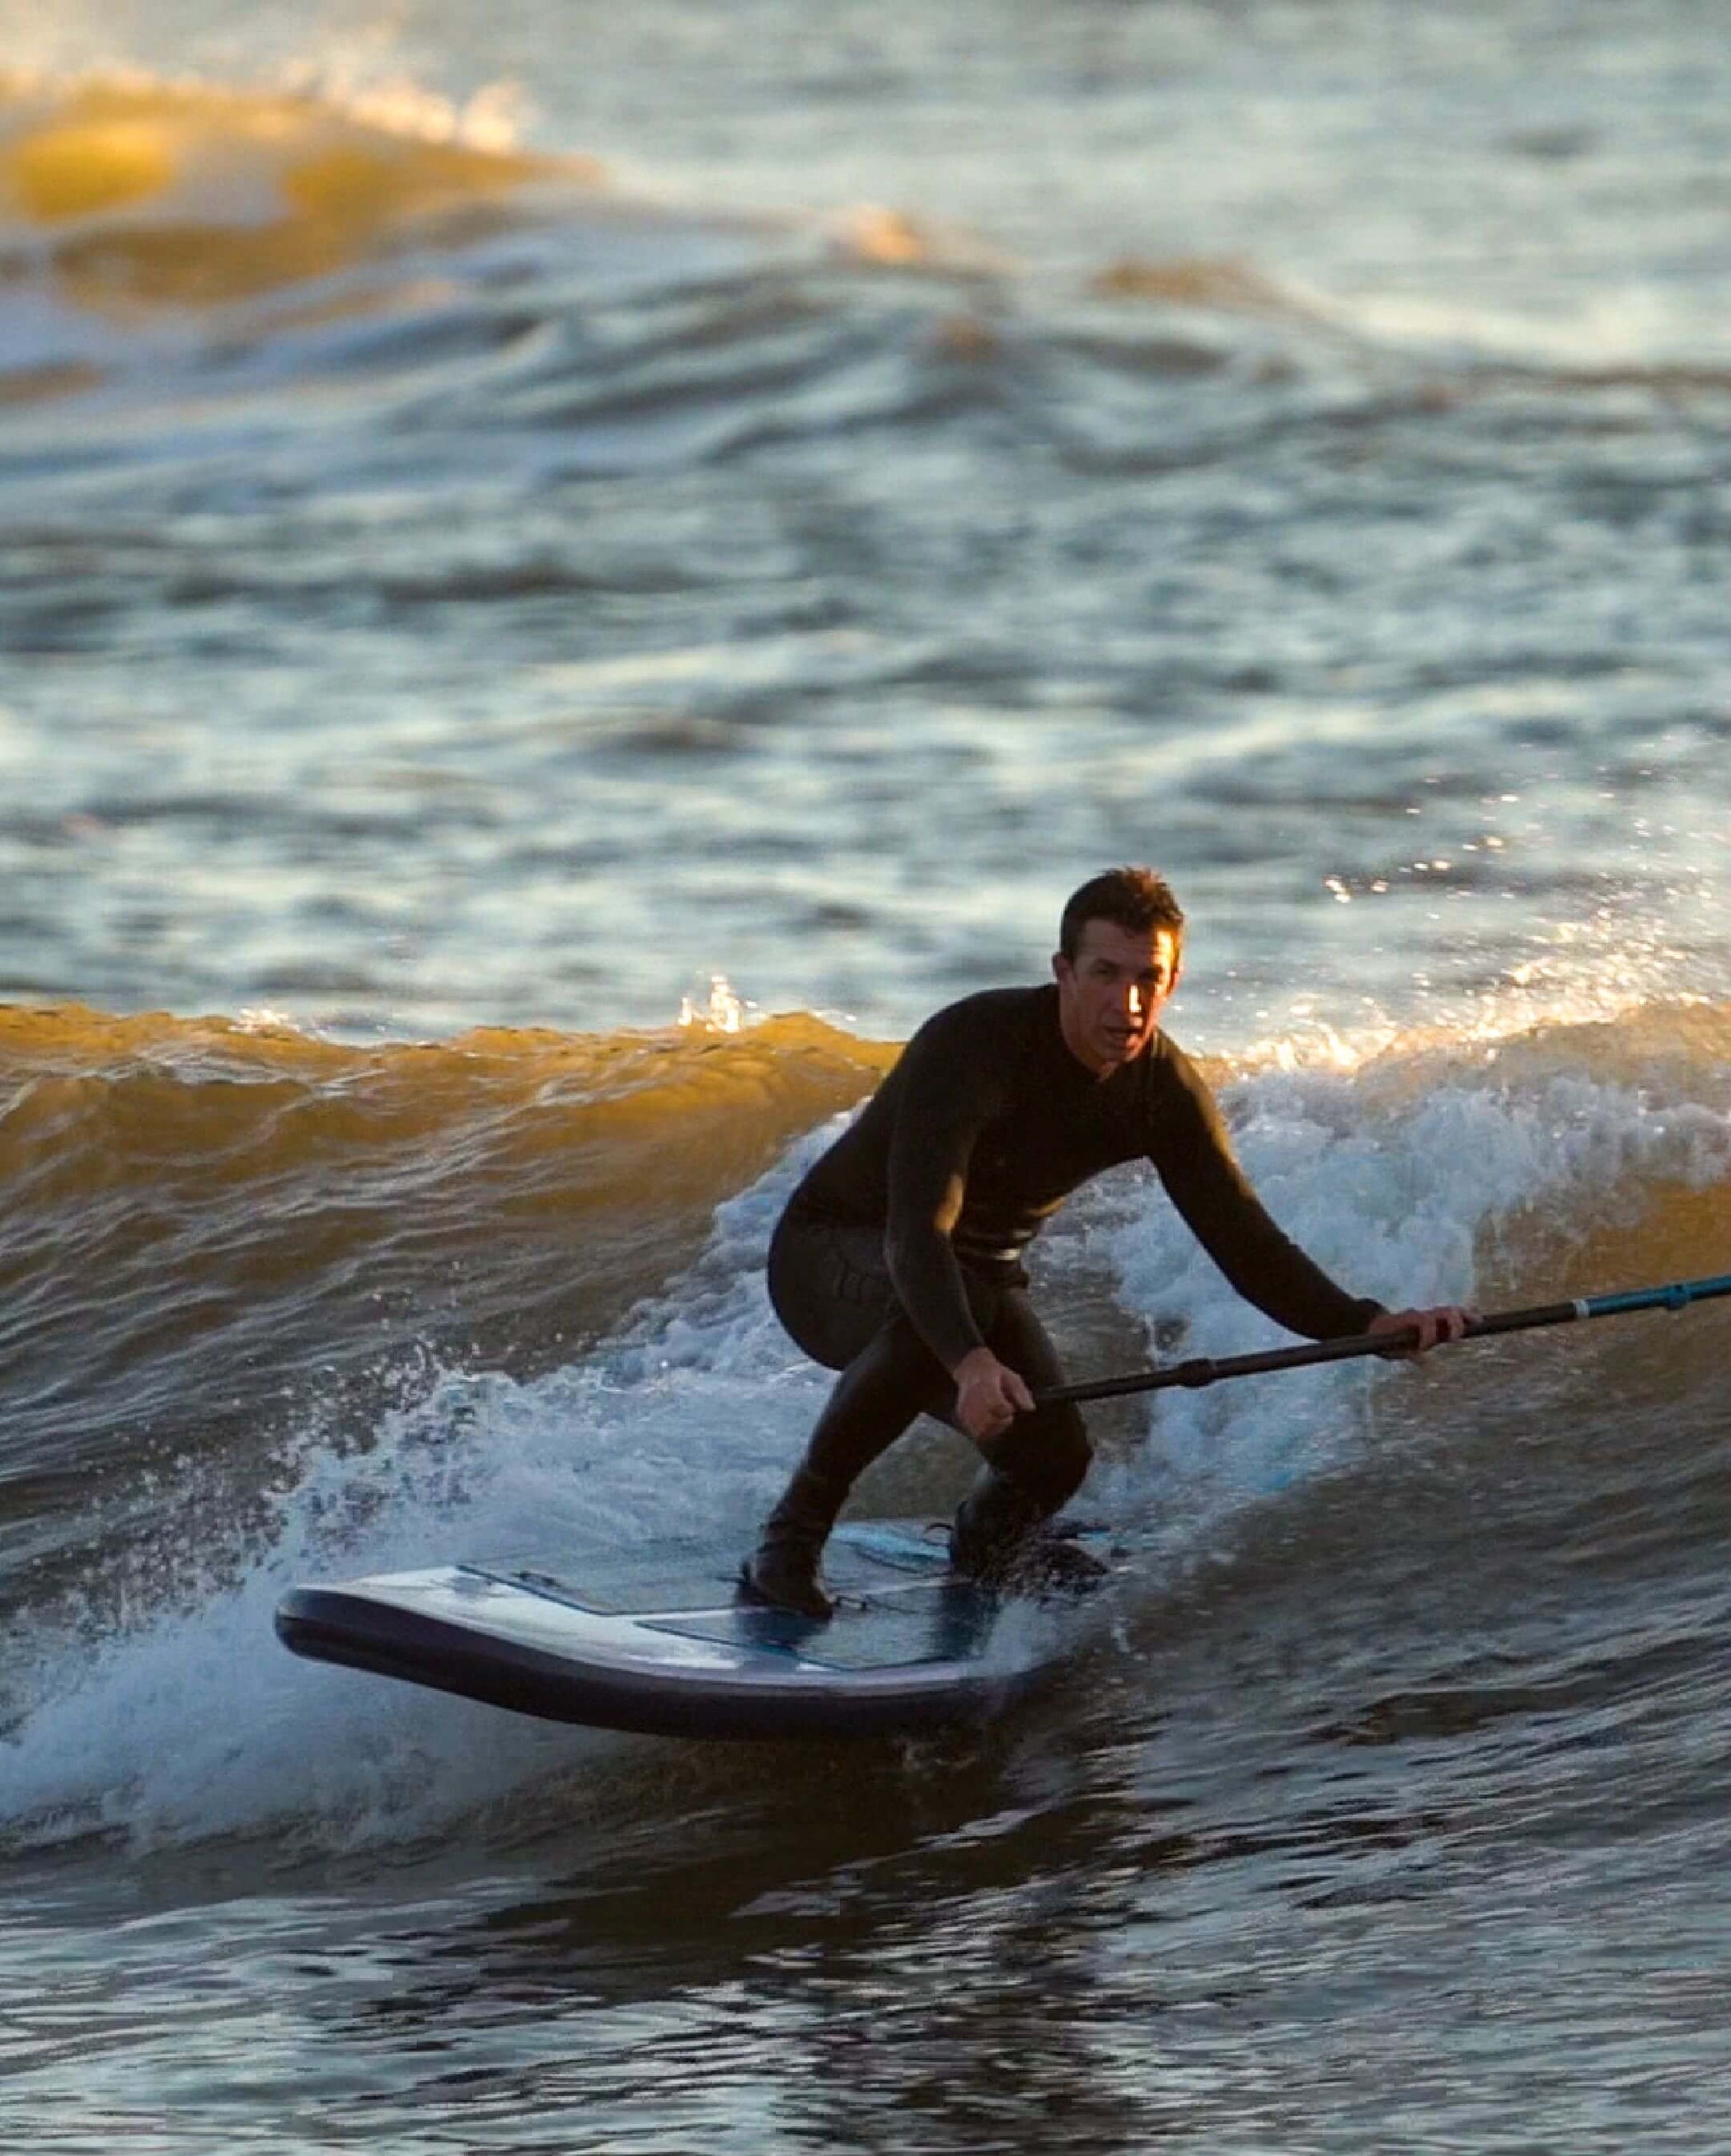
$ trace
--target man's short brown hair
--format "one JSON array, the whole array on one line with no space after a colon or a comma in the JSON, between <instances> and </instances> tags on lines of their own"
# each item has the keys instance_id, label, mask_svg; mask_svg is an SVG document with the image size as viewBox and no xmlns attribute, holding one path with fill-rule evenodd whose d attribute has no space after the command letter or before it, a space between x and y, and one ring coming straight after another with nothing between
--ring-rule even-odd
<instances>
[{"instance_id":1,"label":"man's short brown hair","mask_svg":"<svg viewBox=\"0 0 1731 2156\"><path fill-rule=\"evenodd\" d=\"M1088 921L1101 919L1139 936L1165 929L1171 933L1175 951L1181 950L1186 916L1165 878L1146 867L1126 866L1104 871L1081 886L1068 901L1061 918L1059 946L1062 955L1073 963Z\"/></svg>"}]
</instances>

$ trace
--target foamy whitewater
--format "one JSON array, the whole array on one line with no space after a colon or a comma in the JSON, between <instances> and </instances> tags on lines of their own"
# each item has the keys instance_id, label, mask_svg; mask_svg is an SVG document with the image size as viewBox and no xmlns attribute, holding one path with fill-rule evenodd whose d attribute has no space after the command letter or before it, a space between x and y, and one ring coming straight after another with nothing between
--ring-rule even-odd
<instances>
[{"instance_id":1,"label":"foamy whitewater","mask_svg":"<svg viewBox=\"0 0 1731 2156\"><path fill-rule=\"evenodd\" d=\"M1719 2150L1731 2133L1722 2005L1731 1958L1726 1302L1101 1405L1083 1507L1134 1553L1060 1686L997 1723L937 1741L701 1745L556 1727L284 1654L271 1620L289 1584L452 1559L750 1542L825 1394L769 1311L762 1265L786 1194L939 1003L1043 973L1064 895L1113 860L1164 866L1192 920L1173 1034L1200 1055L1269 1209L1355 1293L1506 1308L1731 1270L1731 657L1725 631L1731 48L1700 8L1507 4L802 10L771 0L591 13L448 0L339 28L233 0L196 0L137 23L15 14L0 45L0 2126L8 2150L775 2151ZM1139 1171L1079 1193L1037 1245L1036 1291L1077 1377L1274 1346ZM864 1481L854 1511L943 1517L972 1472L960 1439L923 1424Z\"/></svg>"}]
</instances>

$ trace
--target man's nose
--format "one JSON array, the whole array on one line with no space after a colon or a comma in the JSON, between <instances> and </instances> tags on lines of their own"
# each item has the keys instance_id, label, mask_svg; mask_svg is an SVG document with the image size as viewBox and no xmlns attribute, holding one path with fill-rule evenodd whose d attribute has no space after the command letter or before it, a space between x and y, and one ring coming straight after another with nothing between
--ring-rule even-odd
<instances>
[{"instance_id":1,"label":"man's nose","mask_svg":"<svg viewBox=\"0 0 1731 2156\"><path fill-rule=\"evenodd\" d=\"M1125 993L1126 1012L1132 1019L1140 1019L1145 1009L1146 998L1145 992L1139 984L1133 982L1128 984Z\"/></svg>"}]
</instances>

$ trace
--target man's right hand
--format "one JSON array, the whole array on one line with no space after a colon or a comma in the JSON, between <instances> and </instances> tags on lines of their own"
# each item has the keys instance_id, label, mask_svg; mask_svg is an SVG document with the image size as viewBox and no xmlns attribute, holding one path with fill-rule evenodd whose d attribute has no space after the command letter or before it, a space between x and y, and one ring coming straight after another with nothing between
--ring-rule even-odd
<instances>
[{"instance_id":1,"label":"man's right hand","mask_svg":"<svg viewBox=\"0 0 1731 2156\"><path fill-rule=\"evenodd\" d=\"M957 1388L955 1416L963 1429L977 1443L986 1443L1003 1434L1017 1414L1033 1411L1034 1404L1031 1392L1019 1374L1003 1363L985 1345L970 1351L953 1372Z\"/></svg>"}]
</instances>

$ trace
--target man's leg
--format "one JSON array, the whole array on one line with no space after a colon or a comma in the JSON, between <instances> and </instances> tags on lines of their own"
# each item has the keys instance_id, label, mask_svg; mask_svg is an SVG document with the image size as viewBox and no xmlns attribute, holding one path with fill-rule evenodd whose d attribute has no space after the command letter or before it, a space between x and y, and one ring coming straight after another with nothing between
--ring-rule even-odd
<instances>
[{"instance_id":1,"label":"man's leg","mask_svg":"<svg viewBox=\"0 0 1731 2156\"><path fill-rule=\"evenodd\" d=\"M791 1208L772 1240L768 1275L771 1299L788 1332L809 1356L842 1372L787 1489L766 1522L758 1548L741 1572L746 1594L817 1619L833 1608L817 1578L820 1553L852 1485L922 1411L954 1423L955 1385L894 1299L877 1231L806 1220ZM1075 1407L1065 1404L1022 1417L985 1451L988 1463L957 1516L951 1553L961 1568L997 1575L1082 1483L1092 1457L1083 1424ZM1024 1291L969 1278L969 1301L988 1345L1034 1389L1063 1383L1064 1371Z\"/></svg>"},{"instance_id":2,"label":"man's leg","mask_svg":"<svg viewBox=\"0 0 1731 2156\"><path fill-rule=\"evenodd\" d=\"M956 1568L988 1578L1002 1575L1035 1538L1036 1532L1081 1486L1093 1456L1082 1417L1073 1404L1060 1403L1017 1418L1003 1436L981 1449L986 1463L957 1513L950 1546ZM1058 1354L1025 1294L1015 1289L1003 1291L985 1329L987 1343L1003 1363L1020 1373L1032 1390L1062 1383L1064 1375Z\"/></svg>"},{"instance_id":3,"label":"man's leg","mask_svg":"<svg viewBox=\"0 0 1731 2156\"><path fill-rule=\"evenodd\" d=\"M808 1442L807 1451L781 1498L766 1521L757 1549L744 1569L742 1583L754 1598L817 1619L831 1614L832 1604L817 1578L819 1557L842 1505L858 1476L902 1434L920 1411L941 1412L955 1389L940 1366L898 1307L842 1372Z\"/></svg>"},{"instance_id":4,"label":"man's leg","mask_svg":"<svg viewBox=\"0 0 1731 2156\"><path fill-rule=\"evenodd\" d=\"M786 1330L805 1353L841 1373L787 1488L766 1523L758 1548L744 1568L741 1582L747 1594L817 1619L832 1608L817 1578L822 1548L853 1483L922 1410L942 1414L954 1393L946 1373L915 1333L894 1296L878 1231L807 1219L790 1208L771 1242L768 1281L771 1300Z\"/></svg>"}]
</instances>

